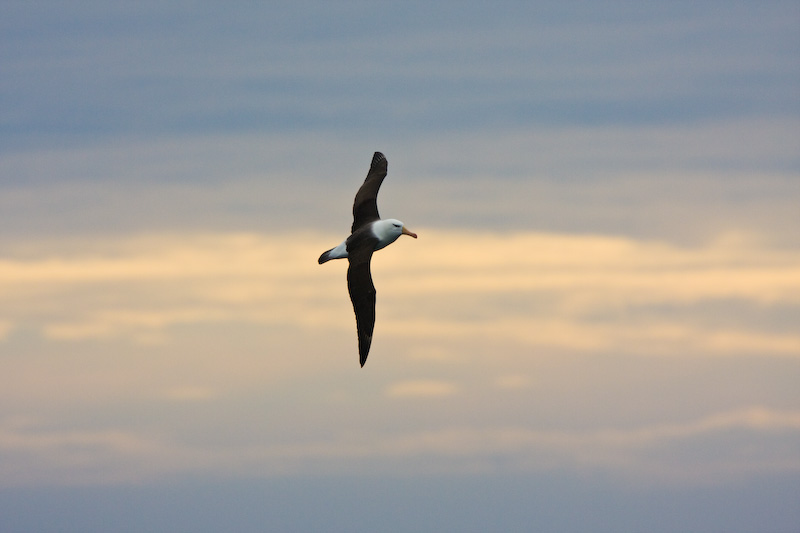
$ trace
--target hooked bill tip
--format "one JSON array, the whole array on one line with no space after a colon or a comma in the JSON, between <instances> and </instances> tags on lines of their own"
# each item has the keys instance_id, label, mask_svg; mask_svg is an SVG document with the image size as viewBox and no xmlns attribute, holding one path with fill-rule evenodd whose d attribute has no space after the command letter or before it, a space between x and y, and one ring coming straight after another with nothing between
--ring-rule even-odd
<instances>
[{"instance_id":1,"label":"hooked bill tip","mask_svg":"<svg viewBox=\"0 0 800 533\"><path fill-rule=\"evenodd\" d=\"M404 226L402 229L402 234L404 234L412 237L416 239L417 238L417 234L409 230Z\"/></svg>"}]
</instances>

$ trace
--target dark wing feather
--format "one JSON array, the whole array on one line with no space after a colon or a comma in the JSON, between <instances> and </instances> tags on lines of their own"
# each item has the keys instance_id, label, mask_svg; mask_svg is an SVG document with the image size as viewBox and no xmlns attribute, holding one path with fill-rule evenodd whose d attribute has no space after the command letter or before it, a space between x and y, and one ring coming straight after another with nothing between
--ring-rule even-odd
<instances>
[{"instance_id":1,"label":"dark wing feather","mask_svg":"<svg viewBox=\"0 0 800 533\"><path fill-rule=\"evenodd\" d=\"M377 204L377 197L379 189L383 181L387 174L388 163L384 155L380 152L375 152L372 160L370 169L366 178L356 195L353 207L353 215L354 219L351 231L353 233L360 228L371 222L379 219Z\"/></svg>"},{"instance_id":2,"label":"dark wing feather","mask_svg":"<svg viewBox=\"0 0 800 533\"><path fill-rule=\"evenodd\" d=\"M364 230L353 235L347 241L349 265L347 275L348 289L356 317L360 360L361 367L365 364L370 348L374 328L375 316L376 293L371 276L370 263L377 239L372 236L366 227Z\"/></svg>"}]
</instances>

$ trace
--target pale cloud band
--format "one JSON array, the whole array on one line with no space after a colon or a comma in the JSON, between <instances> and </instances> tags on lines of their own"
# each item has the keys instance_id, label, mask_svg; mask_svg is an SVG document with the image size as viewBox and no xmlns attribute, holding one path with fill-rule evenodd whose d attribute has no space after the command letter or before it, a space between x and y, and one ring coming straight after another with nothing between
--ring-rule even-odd
<instances>
[{"instance_id":1,"label":"pale cloud band","mask_svg":"<svg viewBox=\"0 0 800 533\"><path fill-rule=\"evenodd\" d=\"M375 257L374 275L379 291L380 335L431 338L491 337L501 342L566 349L631 353L686 353L800 356L800 337L792 328L760 323L748 315L763 315L764 309L796 309L800 302L800 254L751 240L728 237L701 247L683 248L661 243L600 236L575 236L533 233L509 234L468 234L430 230L418 243L404 244ZM239 321L258 324L290 324L297 327L348 330L352 327L340 267L321 268L311 259L337 237L308 234L274 235L220 234L143 236L114 241L85 241L63 256L28 242L24 258L7 255L0 263L0 283L6 296L0 314L4 338L20 327L33 328L50 339L63 341L96 338L123 338L153 342L168 334L171 326ZM739 312L696 320L696 314L673 311L736 302Z\"/></svg>"}]
</instances>

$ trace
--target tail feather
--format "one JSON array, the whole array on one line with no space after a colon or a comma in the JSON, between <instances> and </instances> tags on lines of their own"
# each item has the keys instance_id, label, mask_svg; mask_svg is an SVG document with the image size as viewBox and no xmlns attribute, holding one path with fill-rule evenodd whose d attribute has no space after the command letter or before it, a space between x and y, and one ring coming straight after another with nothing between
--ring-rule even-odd
<instances>
[{"instance_id":1,"label":"tail feather","mask_svg":"<svg viewBox=\"0 0 800 533\"><path fill-rule=\"evenodd\" d=\"M332 259L330 256L332 251L333 251L333 248L326 251L319 257L318 262L320 264L322 264Z\"/></svg>"}]
</instances>

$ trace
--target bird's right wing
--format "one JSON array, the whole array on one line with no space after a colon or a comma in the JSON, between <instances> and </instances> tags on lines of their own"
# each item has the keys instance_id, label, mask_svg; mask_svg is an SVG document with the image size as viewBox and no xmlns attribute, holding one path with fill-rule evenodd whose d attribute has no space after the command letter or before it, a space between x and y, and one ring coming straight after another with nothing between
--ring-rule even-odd
<instances>
[{"instance_id":1,"label":"bird's right wing","mask_svg":"<svg viewBox=\"0 0 800 533\"><path fill-rule=\"evenodd\" d=\"M371 275L370 262L373 251L373 246L359 246L350 251L348 257L349 265L347 275L348 289L356 317L360 362L363 368L368 355L371 343L375 320L376 293Z\"/></svg>"},{"instance_id":2,"label":"bird's right wing","mask_svg":"<svg viewBox=\"0 0 800 533\"><path fill-rule=\"evenodd\" d=\"M384 155L380 152L375 152L372 160L370 169L366 178L356 195L353 207L353 224L351 230L351 234L368 223L379 219L377 204L377 195L382 182L387 175L388 163Z\"/></svg>"}]
</instances>

